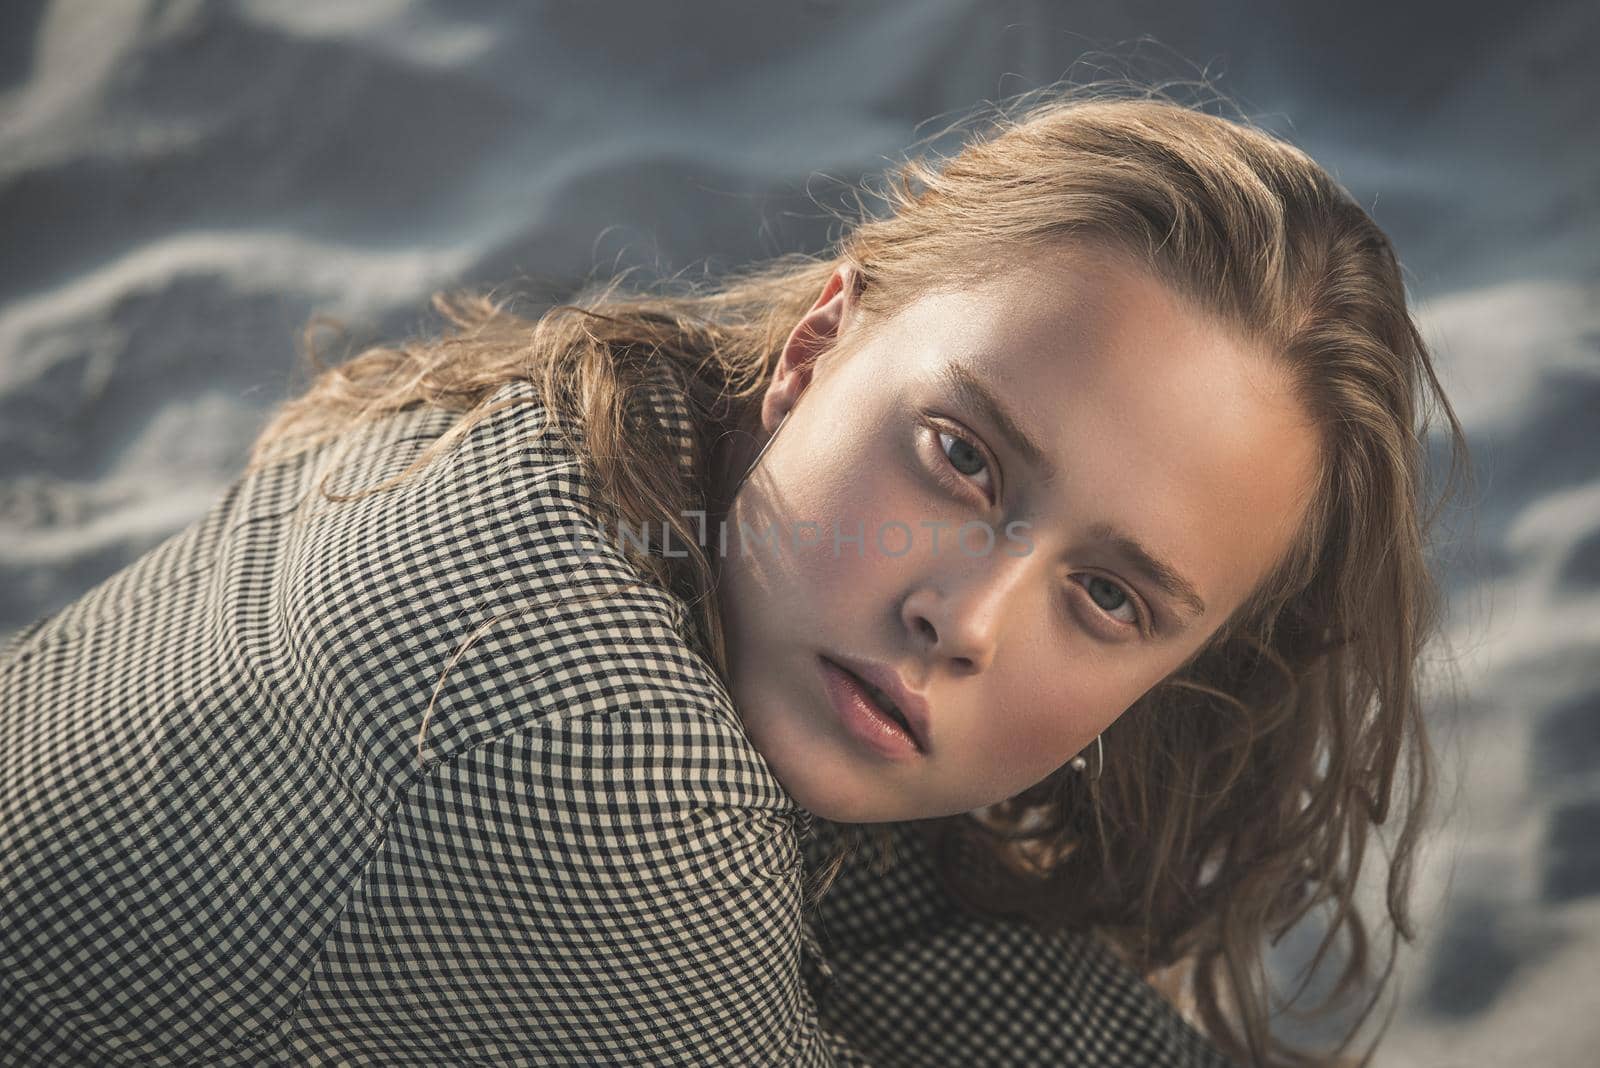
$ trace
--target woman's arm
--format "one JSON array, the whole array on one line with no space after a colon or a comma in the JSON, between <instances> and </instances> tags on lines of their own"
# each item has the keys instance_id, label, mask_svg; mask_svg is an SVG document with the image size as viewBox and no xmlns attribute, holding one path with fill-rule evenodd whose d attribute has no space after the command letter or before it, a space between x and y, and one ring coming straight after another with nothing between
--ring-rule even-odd
<instances>
[{"instance_id":1,"label":"woman's arm","mask_svg":"<svg viewBox=\"0 0 1600 1068\"><path fill-rule=\"evenodd\" d=\"M788 813L741 804L737 786L717 781L719 747L734 743L726 724L703 713L662 707L544 719L436 765L402 800L351 904L328 943L315 978L287 1035L289 1054L341 1062L650 1064L831 1065L837 1062L818 1026L815 1007L800 977L800 857Z\"/></svg>"}]
</instances>

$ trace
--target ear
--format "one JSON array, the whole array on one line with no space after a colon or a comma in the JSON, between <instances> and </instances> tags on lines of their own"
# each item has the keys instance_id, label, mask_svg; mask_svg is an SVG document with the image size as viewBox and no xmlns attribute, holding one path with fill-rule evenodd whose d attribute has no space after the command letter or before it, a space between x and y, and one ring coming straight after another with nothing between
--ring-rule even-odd
<instances>
[{"instance_id":1,"label":"ear","mask_svg":"<svg viewBox=\"0 0 1600 1068\"><path fill-rule=\"evenodd\" d=\"M852 264L844 263L833 271L812 307L795 325L784 345L762 402L761 421L766 430L773 431L810 384L818 357L834 346L853 321L857 297L862 287L859 273Z\"/></svg>"}]
</instances>

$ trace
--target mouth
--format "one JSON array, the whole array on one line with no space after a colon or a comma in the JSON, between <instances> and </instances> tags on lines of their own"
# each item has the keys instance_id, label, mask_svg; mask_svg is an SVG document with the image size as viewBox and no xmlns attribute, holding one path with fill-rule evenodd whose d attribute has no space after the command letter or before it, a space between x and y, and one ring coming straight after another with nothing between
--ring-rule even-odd
<instances>
[{"instance_id":1,"label":"mouth","mask_svg":"<svg viewBox=\"0 0 1600 1068\"><path fill-rule=\"evenodd\" d=\"M903 734L905 740L918 752L926 752L917 732L895 702L878 687L831 658L823 657L824 661L852 682L866 699L883 718L895 724Z\"/></svg>"}]
</instances>

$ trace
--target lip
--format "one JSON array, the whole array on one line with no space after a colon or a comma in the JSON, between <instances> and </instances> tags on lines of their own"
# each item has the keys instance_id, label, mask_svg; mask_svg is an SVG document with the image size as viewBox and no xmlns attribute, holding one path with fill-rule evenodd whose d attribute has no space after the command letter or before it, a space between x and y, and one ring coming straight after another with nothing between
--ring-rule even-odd
<instances>
[{"instance_id":1,"label":"lip","mask_svg":"<svg viewBox=\"0 0 1600 1068\"><path fill-rule=\"evenodd\" d=\"M865 681L888 696L906 720L918 749L923 755L932 754L929 705L923 696L905 685L894 670L879 664L826 654L822 659Z\"/></svg>"},{"instance_id":2,"label":"lip","mask_svg":"<svg viewBox=\"0 0 1600 1068\"><path fill-rule=\"evenodd\" d=\"M843 667L825 658L819 658L819 665L827 695L835 713L853 739L883 758L904 762L917 759L921 754L917 741L870 697L863 683Z\"/></svg>"}]
</instances>

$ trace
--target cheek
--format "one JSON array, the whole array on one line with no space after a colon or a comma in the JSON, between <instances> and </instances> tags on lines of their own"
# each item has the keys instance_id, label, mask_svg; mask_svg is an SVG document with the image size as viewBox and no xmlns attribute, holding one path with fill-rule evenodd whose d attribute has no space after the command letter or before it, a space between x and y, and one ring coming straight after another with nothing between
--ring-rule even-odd
<instances>
[{"instance_id":1,"label":"cheek","mask_svg":"<svg viewBox=\"0 0 1600 1068\"><path fill-rule=\"evenodd\" d=\"M1106 670L1089 655L1073 656L1074 669L1069 674L1024 687L1021 695L1001 705L1010 712L994 718L981 743L991 774L1025 786L1041 779L1093 744L1096 735L1111 725L1137 699L1138 691L1100 673Z\"/></svg>"},{"instance_id":2,"label":"cheek","mask_svg":"<svg viewBox=\"0 0 1600 1068\"><path fill-rule=\"evenodd\" d=\"M898 565L916 557L919 546L926 543L927 533L918 526L926 511L898 473L880 470L875 474L827 487L827 491L810 496L803 503L803 512L792 519L797 530L785 547L793 548L795 536L803 540L796 556L799 577L814 589L828 588L836 598L882 586L886 575ZM815 523L815 530L798 528L803 521ZM869 470L872 465L863 464L860 469Z\"/></svg>"},{"instance_id":3,"label":"cheek","mask_svg":"<svg viewBox=\"0 0 1600 1068\"><path fill-rule=\"evenodd\" d=\"M993 731L985 747L992 763L999 773L1026 783L1035 782L1062 765L1094 738L1098 713L1082 709L1078 714L1058 701L1048 706L1038 705L1022 708L1019 714L1008 718Z\"/></svg>"}]
</instances>

